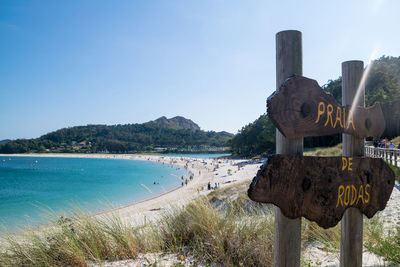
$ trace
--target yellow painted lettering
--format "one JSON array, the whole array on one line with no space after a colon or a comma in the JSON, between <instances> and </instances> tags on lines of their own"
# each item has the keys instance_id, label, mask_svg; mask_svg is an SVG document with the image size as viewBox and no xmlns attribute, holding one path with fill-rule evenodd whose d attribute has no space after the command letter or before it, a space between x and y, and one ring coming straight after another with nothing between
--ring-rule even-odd
<instances>
[{"instance_id":1,"label":"yellow painted lettering","mask_svg":"<svg viewBox=\"0 0 400 267\"><path fill-rule=\"evenodd\" d=\"M350 157L348 159L348 170L352 171L352 168L351 167L353 163L352 164L352 159L354 158Z\"/></svg>"},{"instance_id":2,"label":"yellow painted lettering","mask_svg":"<svg viewBox=\"0 0 400 267\"><path fill-rule=\"evenodd\" d=\"M346 157L342 157L342 170L345 170L347 166L347 158Z\"/></svg>"},{"instance_id":3,"label":"yellow painted lettering","mask_svg":"<svg viewBox=\"0 0 400 267\"><path fill-rule=\"evenodd\" d=\"M333 106L330 104L328 104L327 107L327 118L325 123L324 126L328 126L327 125L329 121L330 123L333 128L333 117L332 119Z\"/></svg>"},{"instance_id":4,"label":"yellow painted lettering","mask_svg":"<svg viewBox=\"0 0 400 267\"><path fill-rule=\"evenodd\" d=\"M341 117L342 112L340 106L338 106L337 109L336 114L336 118L335 123L333 127L334 128L336 128L337 123L339 120L340 127L343 128L342 119L341 120L342 116Z\"/></svg>"},{"instance_id":5,"label":"yellow painted lettering","mask_svg":"<svg viewBox=\"0 0 400 267\"><path fill-rule=\"evenodd\" d=\"M353 119L353 115L351 110L349 110L349 116L347 128L349 128L351 123L353 130L355 130L354 122Z\"/></svg>"},{"instance_id":6,"label":"yellow painted lettering","mask_svg":"<svg viewBox=\"0 0 400 267\"><path fill-rule=\"evenodd\" d=\"M316 119L315 123L318 123L321 115L325 113L325 106L324 102L320 102L318 106L318 112L317 121Z\"/></svg>"},{"instance_id":7,"label":"yellow painted lettering","mask_svg":"<svg viewBox=\"0 0 400 267\"><path fill-rule=\"evenodd\" d=\"M363 187L364 186L360 185L359 192L358 191L358 196L356 205L357 205L360 199L361 198L363 205L364 203L364 198L363 193L364 195Z\"/></svg>"},{"instance_id":8,"label":"yellow painted lettering","mask_svg":"<svg viewBox=\"0 0 400 267\"><path fill-rule=\"evenodd\" d=\"M356 202L357 198L357 190L355 186L353 185L351 185L351 200L350 205L352 205Z\"/></svg>"},{"instance_id":9,"label":"yellow painted lettering","mask_svg":"<svg viewBox=\"0 0 400 267\"><path fill-rule=\"evenodd\" d=\"M365 192L366 198L365 199L365 203L368 203L370 199L370 195L368 191L370 187L370 186L368 183L365 188Z\"/></svg>"},{"instance_id":10,"label":"yellow painted lettering","mask_svg":"<svg viewBox=\"0 0 400 267\"><path fill-rule=\"evenodd\" d=\"M343 208L343 202L342 198L344 193L344 186L342 185L340 185L338 189L338 195L336 208L337 207L339 206L339 201L340 203Z\"/></svg>"},{"instance_id":11,"label":"yellow painted lettering","mask_svg":"<svg viewBox=\"0 0 400 267\"><path fill-rule=\"evenodd\" d=\"M348 186L350 185L346 186L345 190L344 203L346 206L349 204L350 200L350 186Z\"/></svg>"}]
</instances>

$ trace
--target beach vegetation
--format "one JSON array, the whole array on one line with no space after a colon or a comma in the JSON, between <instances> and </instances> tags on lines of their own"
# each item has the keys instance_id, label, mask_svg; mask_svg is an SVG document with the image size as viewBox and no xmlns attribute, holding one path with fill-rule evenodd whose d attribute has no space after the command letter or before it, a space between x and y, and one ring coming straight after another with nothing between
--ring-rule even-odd
<instances>
[{"instance_id":1,"label":"beach vegetation","mask_svg":"<svg viewBox=\"0 0 400 267\"><path fill-rule=\"evenodd\" d=\"M104 218L100 219L88 213L74 212L71 217L61 217L58 219L52 219L49 224L39 229L27 227L25 230L16 234L3 234L1 243L6 245L0 253L0 266L87 266L89 262L97 262L100 260L115 260L136 257L139 250L144 245L139 237L142 233L140 228L133 228L122 222L120 218L114 214Z\"/></svg>"},{"instance_id":2,"label":"beach vegetation","mask_svg":"<svg viewBox=\"0 0 400 267\"><path fill-rule=\"evenodd\" d=\"M321 147L308 149L307 148L303 154L306 156L316 156L320 157L341 156L342 154L342 144L340 143L335 146L331 147Z\"/></svg>"},{"instance_id":3,"label":"beach vegetation","mask_svg":"<svg viewBox=\"0 0 400 267\"><path fill-rule=\"evenodd\" d=\"M88 213L75 211L64 217L54 217L47 225L37 228L27 228L21 232L3 235L0 241L2 248L0 252L0 266L100 266L106 262L138 258L138 254L155 253L171 253L176 255L176 266L180 266L187 258L193 259L193 264L200 263L207 265L218 263L224 266L273 266L274 225L273 205L253 202L246 195L248 181L219 189L204 197L200 197L183 206L177 206L166 209L158 220L132 225L114 212L95 216ZM365 248L393 263L399 263L399 228L385 235L380 219L376 216L371 220L367 220L364 230ZM302 250L306 250L309 244L318 243L318 248L328 253L338 254L340 250L340 223L333 228L323 229L313 222L302 219ZM304 257L301 262L310 263Z\"/></svg>"},{"instance_id":4,"label":"beach vegetation","mask_svg":"<svg viewBox=\"0 0 400 267\"><path fill-rule=\"evenodd\" d=\"M395 166L388 161L387 162L387 163L394 173L395 175L395 180L399 181L400 183L400 168L396 166Z\"/></svg>"},{"instance_id":5,"label":"beach vegetation","mask_svg":"<svg viewBox=\"0 0 400 267\"><path fill-rule=\"evenodd\" d=\"M395 225L387 231L384 227L384 222L382 217L376 216L366 222L364 233L365 231L364 238L365 236L364 246L370 251L377 255L381 256L387 261L391 262L395 264L400 264L400 225Z\"/></svg>"}]
</instances>

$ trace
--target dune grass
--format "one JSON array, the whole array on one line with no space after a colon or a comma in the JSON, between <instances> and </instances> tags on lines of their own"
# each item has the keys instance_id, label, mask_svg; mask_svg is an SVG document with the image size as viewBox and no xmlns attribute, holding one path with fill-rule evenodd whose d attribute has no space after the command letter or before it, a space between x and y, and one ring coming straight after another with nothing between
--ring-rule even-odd
<instances>
[{"instance_id":1,"label":"dune grass","mask_svg":"<svg viewBox=\"0 0 400 267\"><path fill-rule=\"evenodd\" d=\"M163 239L166 245L169 250L177 249L180 250L184 249L200 261L205 263L209 262L225 264L227 266L271 266L273 258L272 254L273 236L273 232L274 226L272 217L265 217L262 212L255 212L250 214L242 210L232 209L225 214L220 212L216 209L205 199L200 199L189 204L182 210L175 210L165 215L160 225L160 231Z\"/></svg>"},{"instance_id":2,"label":"dune grass","mask_svg":"<svg viewBox=\"0 0 400 267\"><path fill-rule=\"evenodd\" d=\"M189 203L184 207L174 207L165 211L160 220L135 226L128 224L116 214L99 217L87 213L75 212L66 217L52 219L47 226L38 229L28 228L21 233L2 236L0 254L0 266L89 266L94 264L101 265L108 260L135 259L141 253L174 253L184 257L193 256L196 261L205 264L219 263L225 266L273 266L274 223L273 205L256 203L248 199L245 193L247 182L217 190L207 197L201 197ZM395 263L400 263L399 254L400 230L394 231L388 235L384 234L380 219L375 217L366 223L364 230L365 248ZM337 253L340 249L340 225L326 230L309 221L302 219L302 242L317 241L325 245L322 249L328 252Z\"/></svg>"},{"instance_id":3,"label":"dune grass","mask_svg":"<svg viewBox=\"0 0 400 267\"><path fill-rule=\"evenodd\" d=\"M6 245L0 253L0 266L87 266L89 261L96 261L108 259L119 259L136 257L139 250L142 244L141 239L140 229L127 226L118 216L112 215L102 219L89 214L78 213L73 215L74 219L69 219L65 217L52 221L46 226L40 229L26 228L24 232L15 234L6 234L2 237L3 241Z\"/></svg>"},{"instance_id":4,"label":"dune grass","mask_svg":"<svg viewBox=\"0 0 400 267\"><path fill-rule=\"evenodd\" d=\"M22 233L6 235L2 237L3 246L0 252L0 266L87 266L91 263L101 264L105 260L135 259L139 253L158 252L170 252L185 255L189 253L202 262L216 262L229 265L256 266L268 266L272 265L273 218L264 216L262 211L249 213L234 207L227 213L221 212L213 207L207 198L200 198L181 208L170 208L158 222L134 226L128 224L115 214L102 218L87 214L74 214L72 220L65 217L51 221L46 227L38 229L28 228Z\"/></svg>"},{"instance_id":5,"label":"dune grass","mask_svg":"<svg viewBox=\"0 0 400 267\"><path fill-rule=\"evenodd\" d=\"M160 252L168 252L186 256L193 255L197 261L205 263L220 263L226 266L269 266L273 265L274 218L271 213L272 207L261 209L258 203L250 206L244 202L244 197L239 197L232 201L226 200L226 204L217 208L210 201L213 197L202 197L181 208L176 207L167 210L159 221L138 226L132 226L126 223L118 216L114 214L102 218L78 212L72 215L73 219L64 217L51 221L47 227L38 229L28 228L21 234L10 234L2 238L6 245L0 253L0 266L87 266L91 263L100 264L106 260L135 259L139 253ZM310 222L303 220L302 232L303 241L319 240L329 248L337 250L338 234L338 227L325 230Z\"/></svg>"},{"instance_id":6,"label":"dune grass","mask_svg":"<svg viewBox=\"0 0 400 267\"><path fill-rule=\"evenodd\" d=\"M341 156L342 154L342 145L341 143L337 145L332 147L316 148L314 148L306 150L303 154L306 156L322 156L320 157L327 156Z\"/></svg>"},{"instance_id":7,"label":"dune grass","mask_svg":"<svg viewBox=\"0 0 400 267\"><path fill-rule=\"evenodd\" d=\"M382 218L375 216L367 222L364 230L365 234L364 246L370 251L376 254L382 256L386 260L400 265L400 225L395 226L394 228L389 231L385 231L383 225Z\"/></svg>"}]
</instances>

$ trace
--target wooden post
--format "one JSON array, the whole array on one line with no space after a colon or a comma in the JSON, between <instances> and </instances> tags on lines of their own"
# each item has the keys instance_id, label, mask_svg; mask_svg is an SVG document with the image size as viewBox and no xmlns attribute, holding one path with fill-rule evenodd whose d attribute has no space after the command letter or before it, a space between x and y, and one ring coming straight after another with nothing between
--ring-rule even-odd
<instances>
[{"instance_id":1,"label":"wooden post","mask_svg":"<svg viewBox=\"0 0 400 267\"><path fill-rule=\"evenodd\" d=\"M274 255L274 266L280 267L287 266L293 267L300 266L301 238L301 218L295 219L290 219L284 216L278 207L275 207L275 232ZM283 31L276 34L276 84L277 90L286 79L295 74L302 75L302 43L301 32L292 30L288 31ZM303 151L303 138L291 139L285 138L276 128L276 154L293 155L302 155Z\"/></svg>"},{"instance_id":2,"label":"wooden post","mask_svg":"<svg viewBox=\"0 0 400 267\"><path fill-rule=\"evenodd\" d=\"M393 151L391 148L389 152L390 158L390 163L393 164Z\"/></svg>"},{"instance_id":3,"label":"wooden post","mask_svg":"<svg viewBox=\"0 0 400 267\"><path fill-rule=\"evenodd\" d=\"M361 212L357 209L353 208L349 208L345 213L341 222L341 238L340 261L340 267L362 267L363 236L363 217ZM360 88L360 83L363 73L363 61L348 61L342 63L342 105L352 105L354 100L357 104L355 105L365 107L365 89L362 84ZM342 156L364 156L364 138L357 138L351 135L343 134L343 145ZM358 95L358 99L354 99L356 95ZM357 94L357 89L361 91Z\"/></svg>"},{"instance_id":4,"label":"wooden post","mask_svg":"<svg viewBox=\"0 0 400 267\"><path fill-rule=\"evenodd\" d=\"M391 158L391 164L394 165L394 149L392 149L390 154Z\"/></svg>"}]
</instances>

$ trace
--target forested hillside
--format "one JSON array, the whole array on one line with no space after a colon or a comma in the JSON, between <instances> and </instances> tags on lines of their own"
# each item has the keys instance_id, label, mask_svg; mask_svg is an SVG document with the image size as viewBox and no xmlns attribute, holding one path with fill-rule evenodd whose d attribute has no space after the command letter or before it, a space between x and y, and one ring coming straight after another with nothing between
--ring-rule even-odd
<instances>
[{"instance_id":1,"label":"forested hillside","mask_svg":"<svg viewBox=\"0 0 400 267\"><path fill-rule=\"evenodd\" d=\"M377 102L384 103L392 101L400 101L400 57L396 57L382 56L381 58L374 60L371 66L371 69L367 78L365 94L365 100L366 106L370 106ZM341 102L342 89L341 84L342 80L340 76L338 79L329 81L324 87L325 90L333 95L340 104Z\"/></svg>"},{"instance_id":2,"label":"forested hillside","mask_svg":"<svg viewBox=\"0 0 400 267\"><path fill-rule=\"evenodd\" d=\"M243 127L232 139L229 143L234 154L245 156L272 153L275 146L275 127L270 120L266 114L260 116L257 120Z\"/></svg>"},{"instance_id":3,"label":"forested hillside","mask_svg":"<svg viewBox=\"0 0 400 267\"><path fill-rule=\"evenodd\" d=\"M113 126L101 125L91 125L74 127L61 129L47 134L35 139L22 139L11 141L0 146L0 153L17 153L40 152L85 152L96 153L100 152L121 153L131 153L147 151L169 152L184 151L201 152L214 151L220 151L227 146L227 142L233 135L226 132L201 131L199 126L192 121L181 117L176 117L168 120L164 116L156 120L141 124L111 125Z\"/></svg>"},{"instance_id":4,"label":"forested hillside","mask_svg":"<svg viewBox=\"0 0 400 267\"><path fill-rule=\"evenodd\" d=\"M384 136L389 138L400 135L399 131L400 129L400 57L381 56L383 57L373 61L369 75L367 78L365 96L366 106L370 106L377 102L384 103L383 110L388 121L386 123L388 127L385 131ZM257 120L243 127L233 138L230 143L233 153L244 156L252 156L260 154L269 154L275 152L275 128L266 114L260 116ZM341 135L334 135L332 136L304 138L304 147L331 146L341 142ZM341 102L342 88L341 84L342 80L340 76L337 80L329 80L327 84L322 88L333 95L340 104Z\"/></svg>"}]
</instances>

